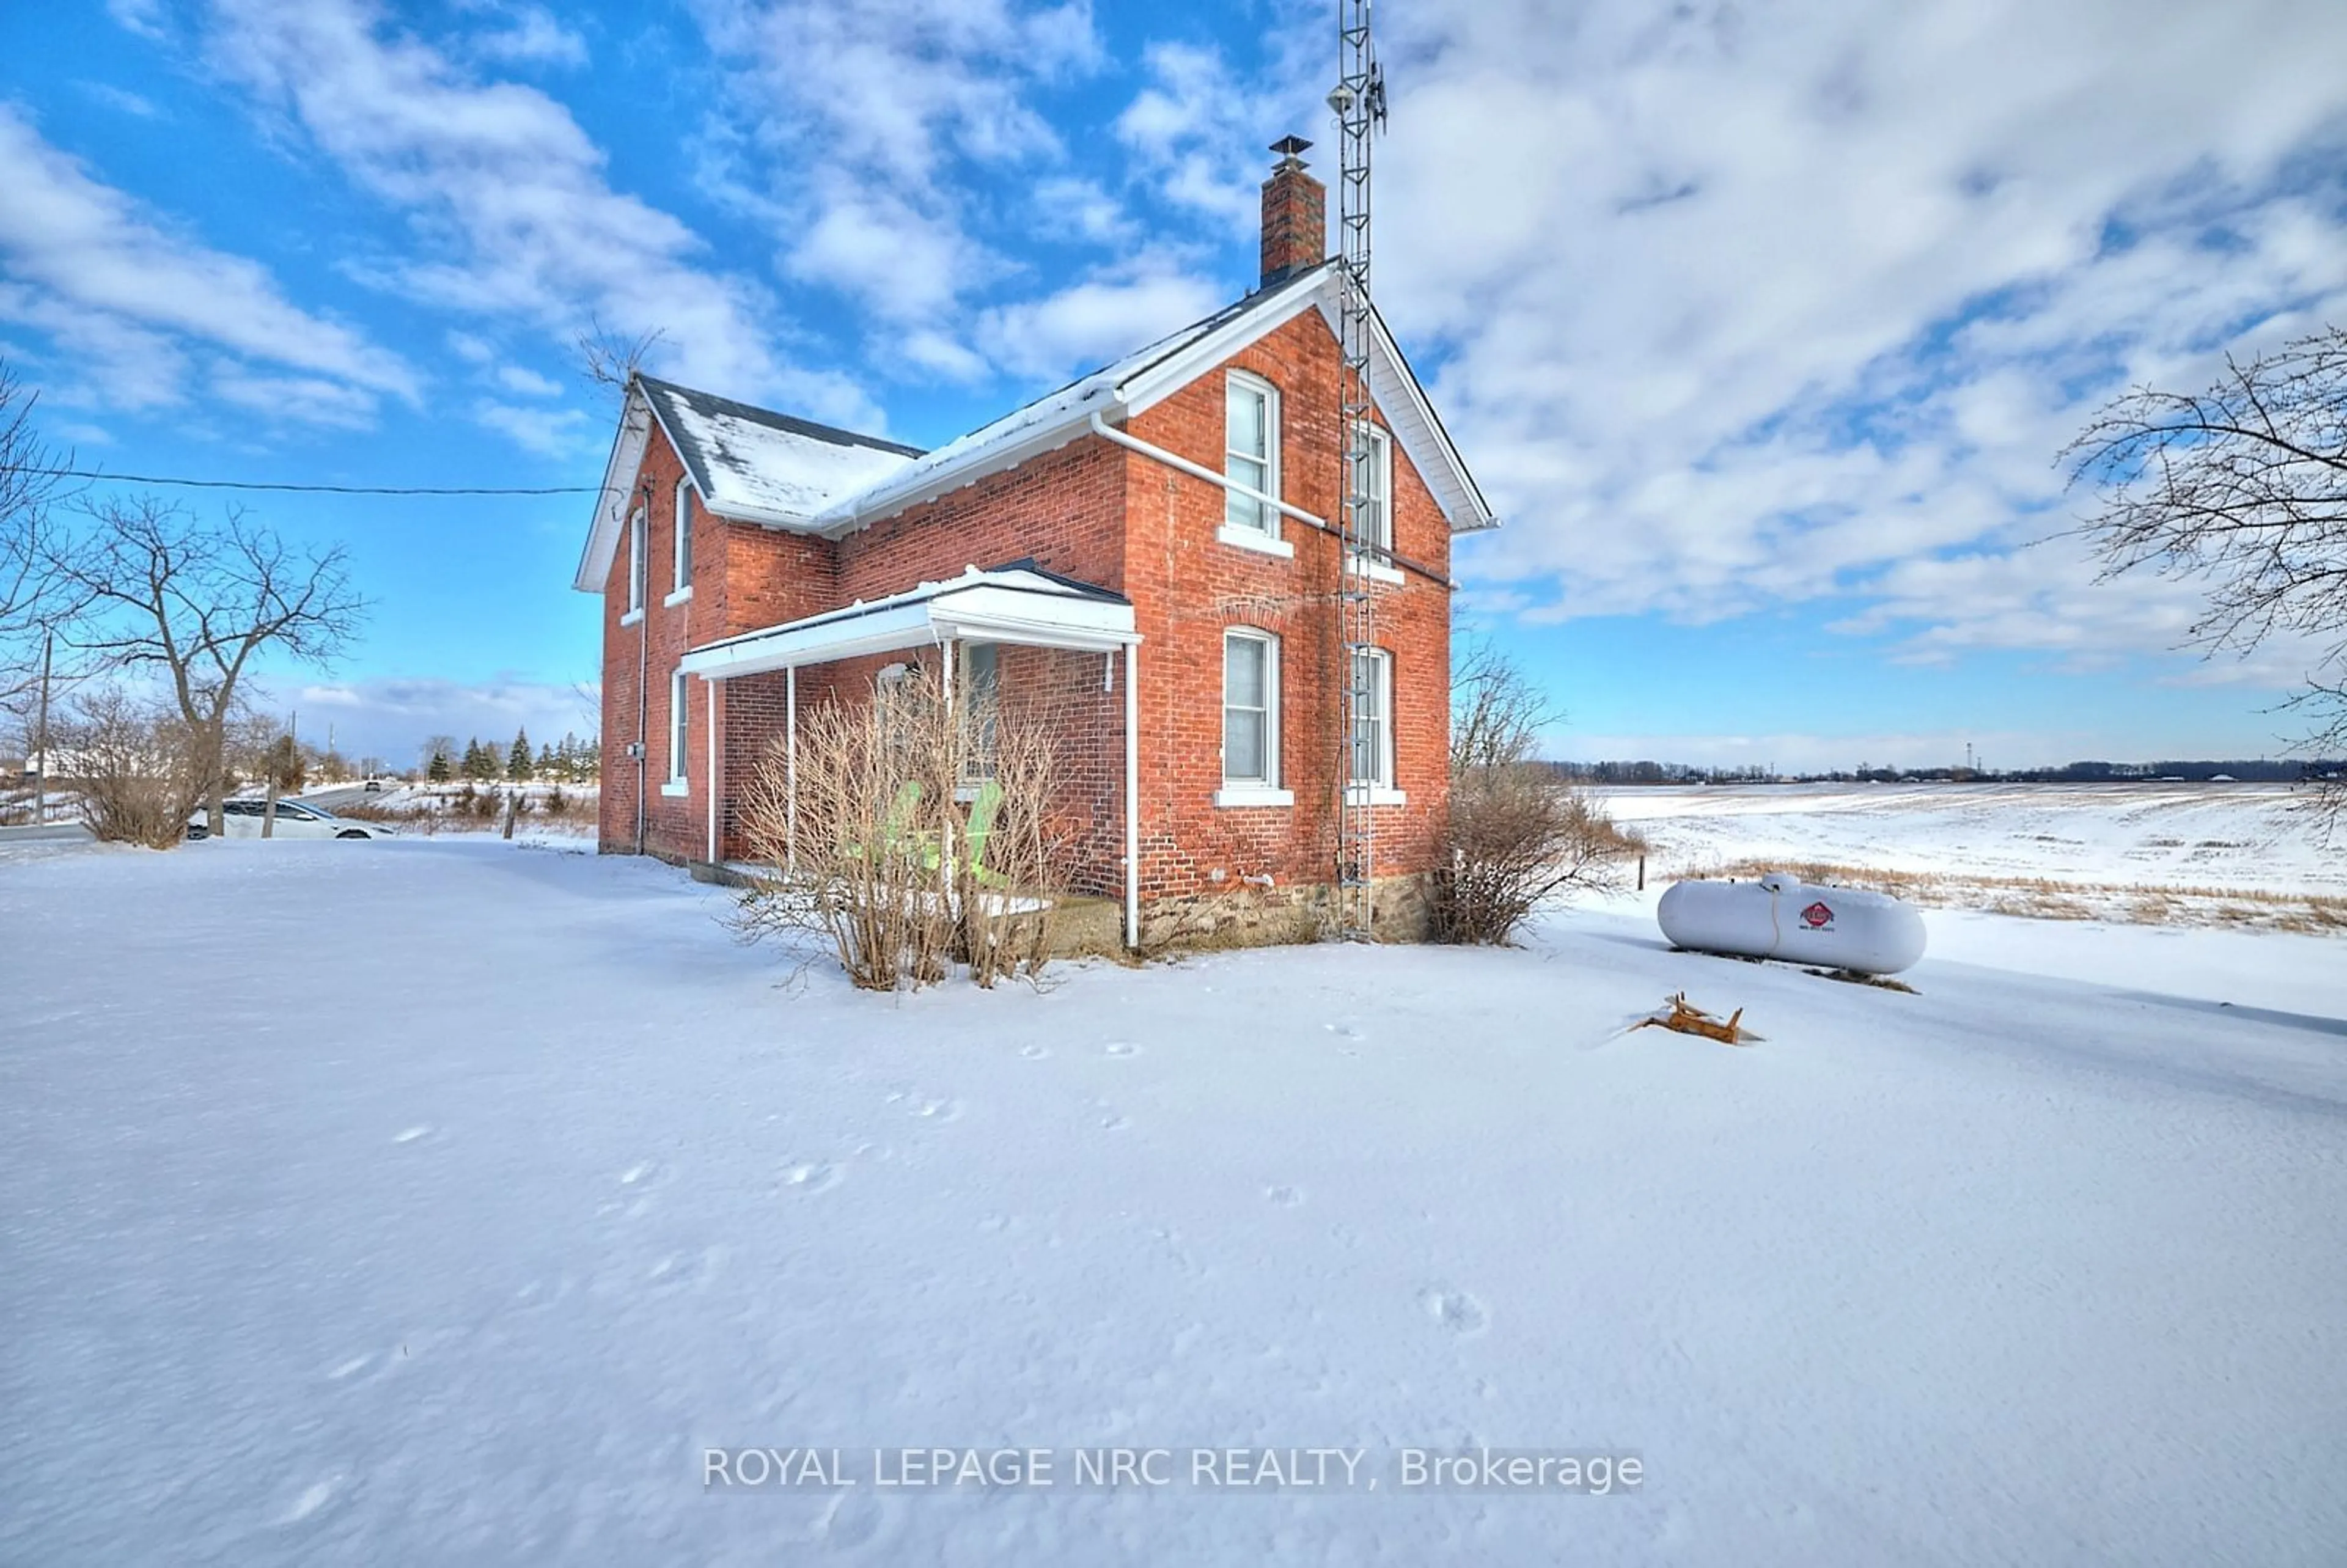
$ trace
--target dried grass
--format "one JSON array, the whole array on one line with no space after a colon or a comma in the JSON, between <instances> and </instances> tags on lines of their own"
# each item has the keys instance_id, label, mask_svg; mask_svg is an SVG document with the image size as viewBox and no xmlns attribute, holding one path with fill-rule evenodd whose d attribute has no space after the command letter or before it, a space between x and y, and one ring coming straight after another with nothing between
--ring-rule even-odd
<instances>
[{"instance_id":1,"label":"dried grass","mask_svg":"<svg viewBox=\"0 0 2347 1568\"><path fill-rule=\"evenodd\" d=\"M1906 871L1827 863L1745 859L1676 869L1676 878L1753 878L1773 869L1797 876L1804 882L1881 892L1922 907L1976 909L2028 918L2199 927L2213 927L2325 934L2347 932L2347 897L2267 889L2058 880L2045 877Z\"/></svg>"}]
</instances>

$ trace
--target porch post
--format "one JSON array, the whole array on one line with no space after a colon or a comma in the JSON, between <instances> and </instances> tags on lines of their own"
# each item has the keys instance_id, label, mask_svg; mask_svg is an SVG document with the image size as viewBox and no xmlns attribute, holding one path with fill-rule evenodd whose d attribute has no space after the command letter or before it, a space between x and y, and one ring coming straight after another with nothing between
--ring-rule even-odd
<instances>
[{"instance_id":1,"label":"porch post","mask_svg":"<svg viewBox=\"0 0 2347 1568\"><path fill-rule=\"evenodd\" d=\"M720 693L723 682L712 678L704 682L708 696L707 745L708 749L708 863L713 866L720 863L722 846L720 790L721 767Z\"/></svg>"},{"instance_id":2,"label":"porch post","mask_svg":"<svg viewBox=\"0 0 2347 1568\"><path fill-rule=\"evenodd\" d=\"M787 873L795 874L795 839L796 808L795 771L797 695L796 664L786 669L786 716L785 777L786 788L785 838L785 866Z\"/></svg>"},{"instance_id":3,"label":"porch post","mask_svg":"<svg viewBox=\"0 0 2347 1568\"><path fill-rule=\"evenodd\" d=\"M1127 948L1139 948L1138 775L1137 642L1127 642L1124 649L1124 764L1125 933Z\"/></svg>"},{"instance_id":4,"label":"porch post","mask_svg":"<svg viewBox=\"0 0 2347 1568\"><path fill-rule=\"evenodd\" d=\"M940 814L939 858L944 897L950 902L955 880L954 861L952 795L950 792ZM949 726L954 725L955 667L958 661L959 643L957 640L944 639L938 643L942 655L940 661L941 692L946 721Z\"/></svg>"}]
</instances>

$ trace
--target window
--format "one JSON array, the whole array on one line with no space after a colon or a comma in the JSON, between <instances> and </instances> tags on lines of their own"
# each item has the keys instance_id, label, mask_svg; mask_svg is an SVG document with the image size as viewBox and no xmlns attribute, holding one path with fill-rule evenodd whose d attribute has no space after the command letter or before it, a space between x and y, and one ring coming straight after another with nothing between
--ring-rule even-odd
<instances>
[{"instance_id":1,"label":"window","mask_svg":"<svg viewBox=\"0 0 2347 1568\"><path fill-rule=\"evenodd\" d=\"M1278 496L1278 402L1276 391L1262 379L1235 370L1226 376L1226 435L1225 476L1235 484L1266 496ZM1235 489L1226 489L1225 529L1272 540L1279 537L1276 509Z\"/></svg>"},{"instance_id":2,"label":"window","mask_svg":"<svg viewBox=\"0 0 2347 1568\"><path fill-rule=\"evenodd\" d=\"M973 780L991 778L996 774L999 735L999 647L990 642L963 643L962 698L968 728L968 749L964 768L965 776Z\"/></svg>"},{"instance_id":3,"label":"window","mask_svg":"<svg viewBox=\"0 0 2347 1568\"><path fill-rule=\"evenodd\" d=\"M1391 453L1389 435L1384 429L1372 424L1366 426L1366 449L1359 460L1363 469L1358 477L1357 494L1360 497L1359 513L1360 532L1373 560L1389 555L1393 547L1391 504Z\"/></svg>"},{"instance_id":4,"label":"window","mask_svg":"<svg viewBox=\"0 0 2347 1568\"><path fill-rule=\"evenodd\" d=\"M687 594L692 587L692 541L690 506L691 486L689 478L680 478L675 487L673 500L673 591L671 603Z\"/></svg>"},{"instance_id":5,"label":"window","mask_svg":"<svg viewBox=\"0 0 2347 1568\"><path fill-rule=\"evenodd\" d=\"M647 557L646 514L640 507L631 514L629 525L630 536L628 615L641 615L643 609L647 584Z\"/></svg>"},{"instance_id":6,"label":"window","mask_svg":"<svg viewBox=\"0 0 2347 1568\"><path fill-rule=\"evenodd\" d=\"M1225 636L1223 737L1223 788L1216 796L1217 805L1292 805L1293 795L1279 787L1279 666L1277 640L1268 633L1249 630L1231 630Z\"/></svg>"},{"instance_id":7,"label":"window","mask_svg":"<svg viewBox=\"0 0 2347 1568\"><path fill-rule=\"evenodd\" d=\"M1391 655L1378 649L1355 653L1352 659L1351 701L1354 722L1349 784L1375 790L1390 787L1393 782L1391 718Z\"/></svg>"},{"instance_id":8,"label":"window","mask_svg":"<svg viewBox=\"0 0 2347 1568\"><path fill-rule=\"evenodd\" d=\"M673 793L682 793L688 774L689 701L690 678L681 667L672 675L670 723L671 757L670 782Z\"/></svg>"}]
</instances>

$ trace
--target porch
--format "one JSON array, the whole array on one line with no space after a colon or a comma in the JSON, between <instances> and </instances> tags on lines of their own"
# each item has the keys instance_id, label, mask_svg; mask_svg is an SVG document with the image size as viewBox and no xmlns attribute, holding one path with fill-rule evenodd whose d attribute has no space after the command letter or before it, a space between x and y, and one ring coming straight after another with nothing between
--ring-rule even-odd
<instances>
[{"instance_id":1,"label":"porch","mask_svg":"<svg viewBox=\"0 0 2347 1568\"><path fill-rule=\"evenodd\" d=\"M689 679L699 678L706 701L679 707L688 723L694 706L705 714L705 865L721 876L735 858L729 808L737 771L754 767L779 733L786 800L785 857L794 867L798 857L798 730L802 699L841 694L865 679L929 678L931 663L948 709L969 699L965 688L1021 675L1083 692L1095 743L1113 740L1112 754L1120 753L1112 795L1092 816L1116 818L1122 844L1095 847L1088 858L1096 894L1112 876L1122 905L1123 944L1136 948L1140 938L1137 645L1133 606L1122 594L1020 561L988 569L970 567L963 576L711 643L686 652L677 668L678 698ZM892 655L919 652L926 660L883 662Z\"/></svg>"}]
</instances>

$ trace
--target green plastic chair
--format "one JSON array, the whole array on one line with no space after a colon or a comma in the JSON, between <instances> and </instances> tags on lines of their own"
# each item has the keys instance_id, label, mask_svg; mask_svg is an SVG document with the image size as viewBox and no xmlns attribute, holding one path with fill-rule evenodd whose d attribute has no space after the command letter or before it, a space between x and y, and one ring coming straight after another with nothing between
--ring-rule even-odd
<instances>
[{"instance_id":1,"label":"green plastic chair","mask_svg":"<svg viewBox=\"0 0 2347 1568\"><path fill-rule=\"evenodd\" d=\"M925 848L912 842L916 838L909 825L922 797L922 789L918 781L906 781L893 798L881 825L879 852L886 856L911 854L924 854L931 866L935 866L935 848L933 843ZM846 846L850 854L860 860L869 853L867 845L850 844Z\"/></svg>"},{"instance_id":2,"label":"green plastic chair","mask_svg":"<svg viewBox=\"0 0 2347 1568\"><path fill-rule=\"evenodd\" d=\"M1007 877L988 868L983 863L988 836L1004 802L1004 793L999 783L989 780L983 784L973 804L964 834L968 862L974 879L982 886L1007 887L1010 884Z\"/></svg>"}]
</instances>

